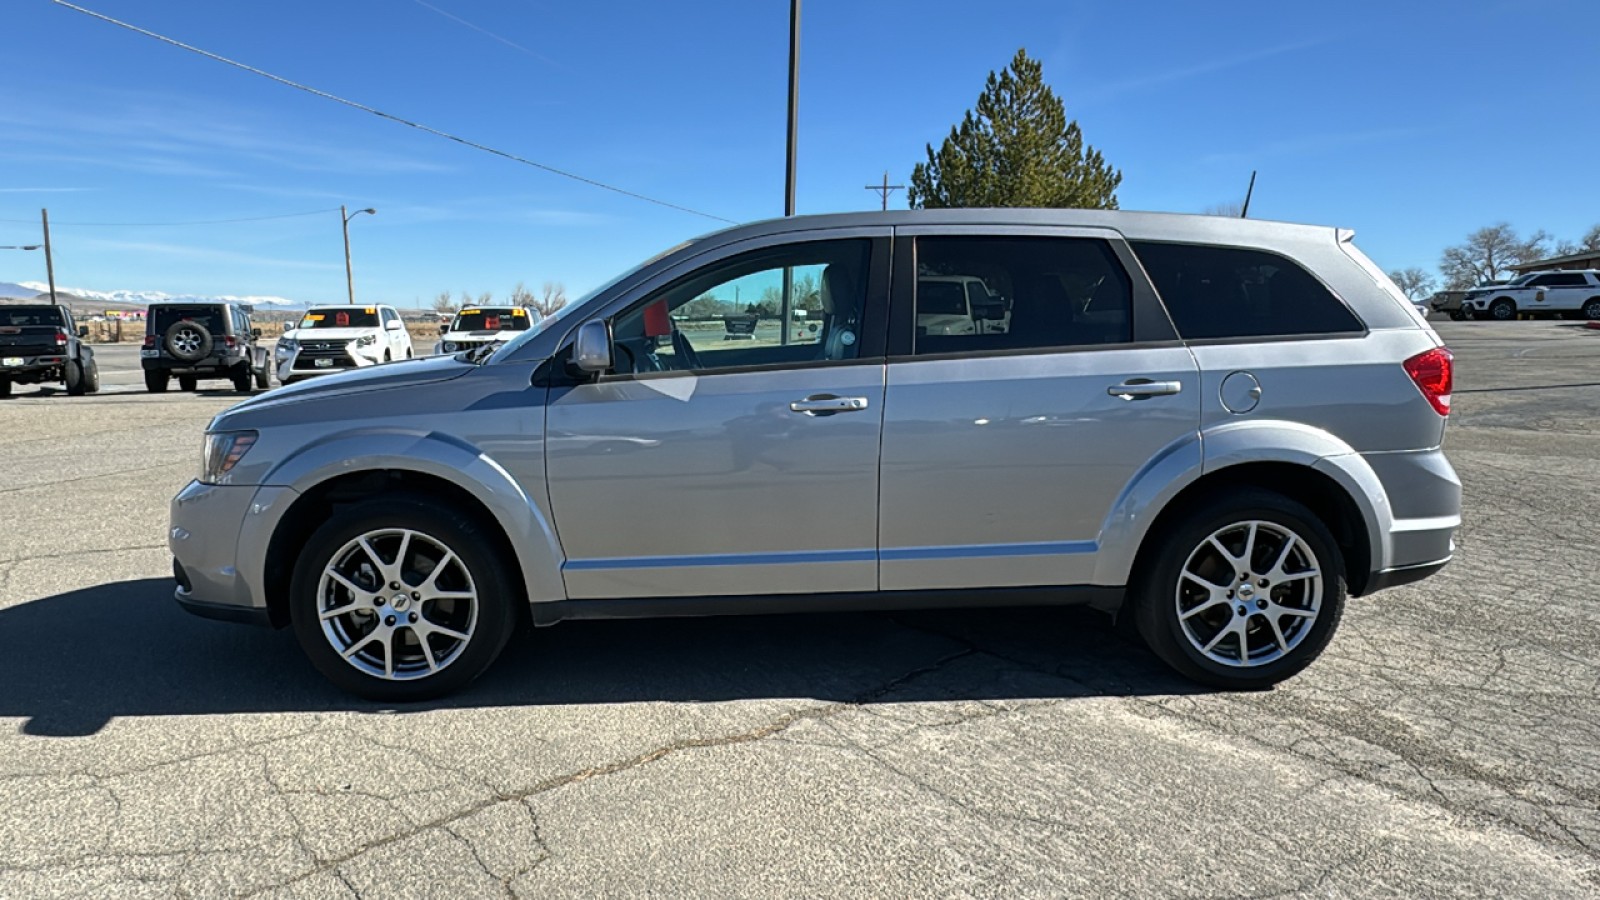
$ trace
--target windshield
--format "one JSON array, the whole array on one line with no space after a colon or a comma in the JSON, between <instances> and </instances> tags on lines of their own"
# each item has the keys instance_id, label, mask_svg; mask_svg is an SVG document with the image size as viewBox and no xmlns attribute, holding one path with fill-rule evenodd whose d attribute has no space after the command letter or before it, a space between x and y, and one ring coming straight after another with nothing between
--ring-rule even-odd
<instances>
[{"instance_id":1,"label":"windshield","mask_svg":"<svg viewBox=\"0 0 1600 900\"><path fill-rule=\"evenodd\" d=\"M473 308L462 310L455 318L448 330L460 332L487 331L521 331L529 329L532 323L526 310L519 308Z\"/></svg>"},{"instance_id":2,"label":"windshield","mask_svg":"<svg viewBox=\"0 0 1600 900\"><path fill-rule=\"evenodd\" d=\"M0 307L0 326L65 326L60 310L51 305L43 307Z\"/></svg>"},{"instance_id":3,"label":"windshield","mask_svg":"<svg viewBox=\"0 0 1600 900\"><path fill-rule=\"evenodd\" d=\"M511 358L522 346L564 321L576 310L585 306L594 298L620 284L652 264L691 245L695 241L686 241L648 259L543 318L522 334L502 344L488 360L503 360Z\"/></svg>"},{"instance_id":4,"label":"windshield","mask_svg":"<svg viewBox=\"0 0 1600 900\"><path fill-rule=\"evenodd\" d=\"M308 310L297 327L301 329L322 328L374 328L379 326L379 317L376 307L335 307Z\"/></svg>"}]
</instances>

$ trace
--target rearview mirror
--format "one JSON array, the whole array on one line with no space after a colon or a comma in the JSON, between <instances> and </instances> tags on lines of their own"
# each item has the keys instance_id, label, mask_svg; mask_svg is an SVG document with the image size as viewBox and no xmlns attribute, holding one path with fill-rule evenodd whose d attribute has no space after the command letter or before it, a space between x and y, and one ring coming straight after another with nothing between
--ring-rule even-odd
<instances>
[{"instance_id":1,"label":"rearview mirror","mask_svg":"<svg viewBox=\"0 0 1600 900\"><path fill-rule=\"evenodd\" d=\"M88 328L85 326L78 326L78 336L81 338L88 336Z\"/></svg>"},{"instance_id":2,"label":"rearview mirror","mask_svg":"<svg viewBox=\"0 0 1600 900\"><path fill-rule=\"evenodd\" d=\"M262 336L262 330L259 328L252 328L251 333L252 337L259 338Z\"/></svg>"},{"instance_id":3,"label":"rearview mirror","mask_svg":"<svg viewBox=\"0 0 1600 900\"><path fill-rule=\"evenodd\" d=\"M400 330L403 326L401 322L397 320L389 320L385 326L388 330Z\"/></svg>"},{"instance_id":4,"label":"rearview mirror","mask_svg":"<svg viewBox=\"0 0 1600 900\"><path fill-rule=\"evenodd\" d=\"M979 304L973 308L976 319L988 321L999 321L1005 318L1005 309L1002 303Z\"/></svg>"},{"instance_id":5,"label":"rearview mirror","mask_svg":"<svg viewBox=\"0 0 1600 900\"><path fill-rule=\"evenodd\" d=\"M574 366L581 371L592 373L602 373L613 367L611 341L608 324L603 320L592 320L585 323L579 327L573 344L572 361Z\"/></svg>"}]
</instances>

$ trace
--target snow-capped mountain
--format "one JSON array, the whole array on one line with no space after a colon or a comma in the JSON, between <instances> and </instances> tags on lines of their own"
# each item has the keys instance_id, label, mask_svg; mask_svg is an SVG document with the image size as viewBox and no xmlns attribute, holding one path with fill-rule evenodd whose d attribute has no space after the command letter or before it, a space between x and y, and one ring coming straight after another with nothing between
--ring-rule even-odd
<instances>
[{"instance_id":1,"label":"snow-capped mountain","mask_svg":"<svg viewBox=\"0 0 1600 900\"><path fill-rule=\"evenodd\" d=\"M91 301L140 306L159 301L200 302L227 302L251 304L258 308L291 310L306 308L306 303L273 296L241 296L227 295L209 296L187 295L173 295L158 291L121 290L100 291L57 285L57 293L67 293ZM23 281L12 284L0 284L0 295L4 295L4 287L20 287L30 291L30 295L48 292L48 283Z\"/></svg>"}]
</instances>

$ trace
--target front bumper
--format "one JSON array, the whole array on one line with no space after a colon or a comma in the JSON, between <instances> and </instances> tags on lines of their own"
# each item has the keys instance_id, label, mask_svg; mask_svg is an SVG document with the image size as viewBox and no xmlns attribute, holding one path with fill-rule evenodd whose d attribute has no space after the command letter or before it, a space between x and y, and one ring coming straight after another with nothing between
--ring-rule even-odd
<instances>
[{"instance_id":1,"label":"front bumper","mask_svg":"<svg viewBox=\"0 0 1600 900\"><path fill-rule=\"evenodd\" d=\"M383 347L378 344L359 348L349 345L341 349L323 350L312 350L302 345L293 350L286 350L280 346L276 351L273 358L277 376L281 383L287 383L291 379L312 377L376 365L382 362Z\"/></svg>"},{"instance_id":2,"label":"front bumper","mask_svg":"<svg viewBox=\"0 0 1600 900\"><path fill-rule=\"evenodd\" d=\"M209 618L233 621L270 622L263 579L265 554L279 510L295 493L287 487L208 485L193 480L174 497L170 505L169 546L174 559L175 600L188 611Z\"/></svg>"}]
</instances>

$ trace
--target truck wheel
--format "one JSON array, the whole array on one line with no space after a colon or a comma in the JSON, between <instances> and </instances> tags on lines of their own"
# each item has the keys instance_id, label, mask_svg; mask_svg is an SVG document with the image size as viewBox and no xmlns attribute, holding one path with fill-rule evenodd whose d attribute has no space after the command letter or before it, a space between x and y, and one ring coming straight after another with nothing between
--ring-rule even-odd
<instances>
[{"instance_id":1,"label":"truck wheel","mask_svg":"<svg viewBox=\"0 0 1600 900\"><path fill-rule=\"evenodd\" d=\"M63 380L67 393L71 396L82 396L85 392L85 375L82 365L78 361L69 359L63 364Z\"/></svg>"},{"instance_id":2,"label":"truck wheel","mask_svg":"<svg viewBox=\"0 0 1600 900\"><path fill-rule=\"evenodd\" d=\"M163 371L145 370L144 375L144 381L148 393L162 393L168 390L170 378L169 373Z\"/></svg>"},{"instance_id":3,"label":"truck wheel","mask_svg":"<svg viewBox=\"0 0 1600 900\"><path fill-rule=\"evenodd\" d=\"M10 397L11 392L11 381L7 378L0 378L0 398Z\"/></svg>"},{"instance_id":4,"label":"truck wheel","mask_svg":"<svg viewBox=\"0 0 1600 900\"><path fill-rule=\"evenodd\" d=\"M91 394L99 392L100 387L100 379L97 361L92 361L85 371L84 377L85 393Z\"/></svg>"},{"instance_id":5,"label":"truck wheel","mask_svg":"<svg viewBox=\"0 0 1600 900\"><path fill-rule=\"evenodd\" d=\"M1516 304L1508 298L1502 297L1491 303L1488 309L1491 318L1498 321L1509 321L1516 319L1517 309Z\"/></svg>"},{"instance_id":6,"label":"truck wheel","mask_svg":"<svg viewBox=\"0 0 1600 900\"><path fill-rule=\"evenodd\" d=\"M456 508L424 496L376 498L344 507L310 536L295 565L288 602L294 634L315 667L339 687L369 699L387 702L420 701L459 689L481 674L498 656L517 623L521 595L495 549L496 541L488 528Z\"/></svg>"},{"instance_id":7,"label":"truck wheel","mask_svg":"<svg viewBox=\"0 0 1600 900\"><path fill-rule=\"evenodd\" d=\"M1594 297L1586 301L1581 311L1581 317L1590 320L1600 320L1600 297Z\"/></svg>"},{"instance_id":8,"label":"truck wheel","mask_svg":"<svg viewBox=\"0 0 1600 900\"><path fill-rule=\"evenodd\" d=\"M191 375L180 375L177 380L180 390L187 392L194 392L197 388L197 376Z\"/></svg>"},{"instance_id":9,"label":"truck wheel","mask_svg":"<svg viewBox=\"0 0 1600 900\"><path fill-rule=\"evenodd\" d=\"M241 363L235 367L230 376L234 389L239 392L248 393L251 389L252 376L248 363Z\"/></svg>"},{"instance_id":10,"label":"truck wheel","mask_svg":"<svg viewBox=\"0 0 1600 900\"><path fill-rule=\"evenodd\" d=\"M1151 540L1154 555L1131 594L1137 628L1156 655L1188 678L1224 689L1257 689L1271 686L1305 669L1327 646L1340 618L1346 594L1343 562L1338 546L1324 523L1304 505L1271 491L1247 488L1214 495Z\"/></svg>"},{"instance_id":11,"label":"truck wheel","mask_svg":"<svg viewBox=\"0 0 1600 900\"><path fill-rule=\"evenodd\" d=\"M1468 317L1464 311L1458 309L1449 311L1448 314L1449 318L1454 321L1463 321Z\"/></svg>"}]
</instances>

